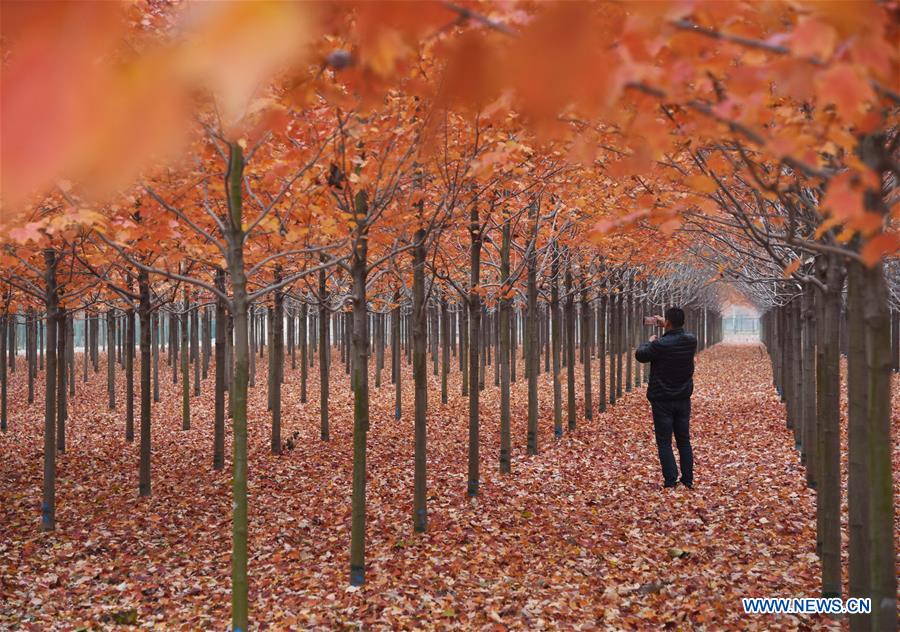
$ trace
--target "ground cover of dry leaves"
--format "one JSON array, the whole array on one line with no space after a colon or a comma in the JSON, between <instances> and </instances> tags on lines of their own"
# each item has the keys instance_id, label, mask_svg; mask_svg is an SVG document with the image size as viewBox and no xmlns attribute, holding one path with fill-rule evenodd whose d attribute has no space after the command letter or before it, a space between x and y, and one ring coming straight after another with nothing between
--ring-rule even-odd
<instances>
[{"instance_id":1,"label":"ground cover of dry leaves","mask_svg":"<svg viewBox=\"0 0 900 632\"><path fill-rule=\"evenodd\" d=\"M299 404L299 371L288 371L283 393L285 439L295 436L295 447L279 457L270 455L264 379L251 391L250 531L251 619L261 629L618 629L746 630L846 628L846 622L817 617L743 615L741 596L817 596L819 565L814 552L814 504L772 383L768 360L761 345L722 345L698 356L692 425L696 464L696 490L663 490L643 387L628 394L604 414L585 420L579 393L578 429L558 441L552 438L552 388L547 373L540 376L540 455L525 456L526 384L521 378L513 387L513 473L498 474L499 397L489 365L481 419L482 492L478 500L466 500L467 401L459 393L459 372L452 372L450 403L440 404L439 378L430 374L428 490L429 533L412 534L412 382L405 366L403 418L395 422L389 368L382 388L373 388L369 449L367 586L348 589L351 455L351 395L337 354L330 398L332 441L320 442L317 371L310 371L310 403ZM57 532L39 533L42 463L42 381L34 405L26 406L23 358L11 382L9 431L0 437L0 629L107 629L131 626L160 629L225 630L230 618L230 462L223 473L212 471L212 375L193 402L192 430L181 431L180 394L163 366L163 401L153 408L153 497L145 500L137 495L138 444L124 443L124 380L119 372L119 411L106 410L104 368L85 385L79 380L68 426L68 450L58 458Z\"/></svg>"}]
</instances>

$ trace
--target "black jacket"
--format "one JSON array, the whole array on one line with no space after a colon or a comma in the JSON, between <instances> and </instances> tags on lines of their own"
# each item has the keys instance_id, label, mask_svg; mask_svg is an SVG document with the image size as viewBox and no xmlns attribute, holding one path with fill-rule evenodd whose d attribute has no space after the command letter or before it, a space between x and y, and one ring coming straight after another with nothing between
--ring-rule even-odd
<instances>
[{"instance_id":1,"label":"black jacket","mask_svg":"<svg viewBox=\"0 0 900 632\"><path fill-rule=\"evenodd\" d=\"M697 341L695 335L685 332L682 327L668 331L655 341L642 343L636 352L635 357L638 362L651 362L649 382L647 390L647 399L653 401L671 401L691 398L693 389L694 357L697 347Z\"/></svg>"}]
</instances>

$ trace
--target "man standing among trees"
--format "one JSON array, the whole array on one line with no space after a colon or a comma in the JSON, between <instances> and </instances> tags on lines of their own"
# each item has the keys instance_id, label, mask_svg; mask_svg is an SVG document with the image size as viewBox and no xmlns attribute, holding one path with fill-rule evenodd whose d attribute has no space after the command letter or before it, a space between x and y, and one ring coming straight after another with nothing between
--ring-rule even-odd
<instances>
[{"instance_id":1,"label":"man standing among trees","mask_svg":"<svg viewBox=\"0 0 900 632\"><path fill-rule=\"evenodd\" d=\"M693 456L689 432L689 424L693 386L694 358L697 348L697 340L695 336L684 331L685 312L679 307L669 307L664 315L645 318L645 324L665 327L665 333L660 337L654 335L637 349L635 359L642 363L650 362L650 373L647 395L651 405L656 442L664 479L664 488L675 487L678 481L678 472L672 448L673 431L679 453L682 484L689 488L693 486Z\"/></svg>"}]
</instances>

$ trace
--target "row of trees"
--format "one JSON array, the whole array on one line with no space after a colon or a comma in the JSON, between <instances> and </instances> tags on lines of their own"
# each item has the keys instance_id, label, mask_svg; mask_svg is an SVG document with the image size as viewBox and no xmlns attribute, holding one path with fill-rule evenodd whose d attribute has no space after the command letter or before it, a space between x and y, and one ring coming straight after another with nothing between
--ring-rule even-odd
<instances>
[{"instance_id":1,"label":"row of trees","mask_svg":"<svg viewBox=\"0 0 900 632\"><path fill-rule=\"evenodd\" d=\"M842 591L841 408L841 308L845 307L846 350L848 484L847 497L849 512L849 589L851 597L871 597L877 618L880 608L887 611L896 594L892 465L890 372L898 370L897 334L876 308L886 297L871 294L880 284L865 284L864 277L872 272L854 260L845 268L832 258L830 271L822 261L812 273L819 281L781 283L763 320L762 339L770 351L775 385L786 404L787 427L793 431L794 443L806 468L807 484L817 493L817 552L821 559L823 596L840 596ZM869 629L871 622L867 615L855 615L850 618L854 629Z\"/></svg>"},{"instance_id":2,"label":"row of trees","mask_svg":"<svg viewBox=\"0 0 900 632\"><path fill-rule=\"evenodd\" d=\"M469 397L469 495L478 494L480 384L489 353L498 360L502 416L515 357L528 379L529 452L539 451L537 382L541 347L554 377L566 370L568 426L576 423L575 342L614 360L587 411L609 403L611 385L627 367L645 303L691 305L715 342L720 332L715 281L727 282L768 309L797 293L793 285L816 288L829 321L815 347L833 387L836 362L832 341L845 276L860 273L852 293L865 305L866 371L859 372L870 390L865 416L870 435L860 445L890 445L889 341L897 249L898 114L896 28L889 5L668 3L363 3L344 5L226 3L203 12L168 4L59 3L42 14L23 3L12 15L17 37L4 38L3 90L17 124L5 130L3 222L4 312L43 319L46 375L44 529L54 528L52 475L62 392L74 386L69 316L89 310L91 361L97 363L98 316L103 314L108 350L122 331L128 370L139 334L140 436L150 432L154 337L163 313L178 316L167 347L182 379L183 424L190 426L190 361L206 353L215 357L217 465L228 412L233 430L233 628L247 630L247 389L255 376L254 350L271 350L272 450L279 450L284 339L342 344L355 400L351 582L364 581L365 481L371 346L393 341L392 366L399 381L400 335L388 335L382 314L391 313L391 332L403 331L417 386L413 405L416 441L415 530L427 528L425 481L427 351L456 347ZM883 526L893 517L889 460L882 449L868 465L882 505L867 524L884 559L894 560ZM887 591L862 625L895 629L896 602ZM562 434L562 379L554 379L554 431ZM133 371L127 370L126 437L133 428ZM833 394L815 401L834 428ZM150 493L149 451L142 459L142 493ZM305 336L281 316L300 308ZM114 358L107 356L110 404L115 405ZM322 437L328 437L327 392L321 389ZM511 438L501 436L501 468L507 468ZM815 463L834 462L832 438ZM327 385L330 367L319 359L320 382ZM818 504L835 507L833 485ZM887 581L872 579L871 590L886 591ZM823 585L834 592L832 562Z\"/></svg>"},{"instance_id":3,"label":"row of trees","mask_svg":"<svg viewBox=\"0 0 900 632\"><path fill-rule=\"evenodd\" d=\"M318 355L320 376L321 439L328 440L328 376L336 349L358 401L368 405L368 390L360 390L354 363L362 362L368 377L369 347L375 347L377 385L389 345L398 419L403 409L400 386L402 358L413 361L416 398L414 414L421 419L416 459L414 530L425 531L427 524L425 456L427 396L426 353L430 345L434 372L439 370L445 403L451 353L458 356L463 392L471 400L468 495L478 495L479 392L490 382L486 366L494 365L494 385L501 387L501 428L499 466L502 472L511 471L511 451L509 395L519 358L535 404L529 407L529 432L526 441L529 454L538 453L537 379L542 369L553 373L554 435L563 436L562 369L566 369L567 429L574 432L577 422L575 366L580 360L584 374L583 414L590 419L595 408L602 412L647 377L632 360L632 350L644 334L642 319L678 297L680 279L673 275L642 279L634 268L606 269L593 284L583 277L575 287L570 262L556 249L551 268L568 272L545 277L540 291L549 299L530 305L507 292L499 305L477 304L446 300L450 290L439 291L440 278L431 275L428 292L431 296L416 310L415 295L406 290L393 292L389 302L367 302L365 352L358 353L359 342L351 336L353 312L342 307L353 295L335 278L322 294L297 296L289 286L272 294L267 304L249 306L247 387L255 382L255 358L268 350L268 387L273 453L281 452L281 392L288 355L294 367L299 350L301 402L306 400L306 374ZM116 410L116 372L122 368L125 380L124 441L135 441L135 397L140 400L140 436L139 494L151 495L151 448L152 400L159 401L160 355L164 354L174 383L181 379L183 400L183 430L191 430L190 397L200 394L201 383L213 364L216 410L212 466L223 468L225 419L240 414L235 398L237 376L234 350L241 344L233 331L233 317L220 307L222 302L199 291L182 292L182 285L162 278L151 284L149 273L139 271L141 321L135 323L133 297L104 277L95 277L112 291L101 301L91 302L81 309L61 309L47 298L59 295L53 282L58 264L55 250L44 250L47 286L42 305L34 299L18 329L25 330L25 373L32 391L37 371L45 369L45 470L42 529L55 529L55 453L65 451L67 398L76 394L76 366L81 365L81 382L100 372L101 342L106 354L106 377L109 409ZM689 325L698 332L702 348L720 339L721 322L714 305L715 292L695 294L689 309ZM9 378L15 374L19 347L15 311L4 313L0 338L10 346L2 350L4 403ZM351 556L365 550L365 493L357 489L353 497L358 528L352 539ZM353 458L364 469L366 428L356 428L355 437L364 436ZM133 361L136 339L140 339L140 388L135 391ZM38 288L19 276L10 286L24 296ZM351 567L351 581L361 584L364 559ZM80 330L80 358L75 354L76 329ZM389 335L384 321L389 313L393 320ZM599 379L595 405L591 386ZM39 338L45 339L46 351L40 352ZM81 274L93 274L87 265Z\"/></svg>"}]
</instances>

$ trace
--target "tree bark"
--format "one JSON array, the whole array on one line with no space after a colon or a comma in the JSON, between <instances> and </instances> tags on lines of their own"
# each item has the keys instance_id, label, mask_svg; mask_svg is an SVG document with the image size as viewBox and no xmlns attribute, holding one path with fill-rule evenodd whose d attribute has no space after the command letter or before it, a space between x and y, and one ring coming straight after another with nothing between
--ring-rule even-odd
<instances>
[{"instance_id":1,"label":"tree bark","mask_svg":"<svg viewBox=\"0 0 900 632\"><path fill-rule=\"evenodd\" d=\"M151 317L152 369L153 377L153 402L159 402L160 398L159 385L159 359L160 325L160 319L157 311Z\"/></svg>"},{"instance_id":2,"label":"tree bark","mask_svg":"<svg viewBox=\"0 0 900 632\"><path fill-rule=\"evenodd\" d=\"M805 368L802 385L804 446L806 459L806 477L808 488L816 489L817 455L817 426L816 403L816 338L814 286L807 284L804 289L802 298L803 324L801 333L803 362Z\"/></svg>"},{"instance_id":3,"label":"tree bark","mask_svg":"<svg viewBox=\"0 0 900 632\"><path fill-rule=\"evenodd\" d=\"M58 311L58 303L56 273L57 261L55 250L48 248L43 251L45 267L45 303L48 322L55 326L48 327L47 341L47 371L45 377L44 453L44 471L42 509L42 530L46 532L55 530L55 493L56 471L56 390L57 370L56 329L55 325Z\"/></svg>"},{"instance_id":4,"label":"tree bark","mask_svg":"<svg viewBox=\"0 0 900 632\"><path fill-rule=\"evenodd\" d=\"M616 395L617 399L621 399L623 395L623 361L626 345L625 330L625 291L624 286L620 286L617 303L617 313L616 322L617 332L616 355L617 353L615 384Z\"/></svg>"},{"instance_id":5,"label":"tree bark","mask_svg":"<svg viewBox=\"0 0 900 632\"><path fill-rule=\"evenodd\" d=\"M331 349L329 338L329 323L328 299L325 268L319 270L319 325L320 329L319 338L320 403L320 440L329 441L328 401L329 395L329 376Z\"/></svg>"},{"instance_id":6,"label":"tree bark","mask_svg":"<svg viewBox=\"0 0 900 632\"><path fill-rule=\"evenodd\" d=\"M35 385L35 378L37 370L36 364L35 341L35 314L33 308L29 307L26 316L25 326L26 330L26 365L28 380L28 395L27 400L28 404L34 403Z\"/></svg>"},{"instance_id":7,"label":"tree bark","mask_svg":"<svg viewBox=\"0 0 900 632\"><path fill-rule=\"evenodd\" d=\"M461 309L461 315L462 323L460 341L461 350L460 354L461 368L461 393L463 397L468 397L469 391L469 364L468 360L469 346L469 313L468 298L467 296Z\"/></svg>"},{"instance_id":8,"label":"tree bark","mask_svg":"<svg viewBox=\"0 0 900 632\"><path fill-rule=\"evenodd\" d=\"M585 417L590 420L593 416L592 411L593 408L591 383L592 379L591 340L592 327L591 322L591 307L587 279L582 279L581 304L582 342L583 356L584 384L584 409Z\"/></svg>"},{"instance_id":9,"label":"tree bark","mask_svg":"<svg viewBox=\"0 0 900 632\"><path fill-rule=\"evenodd\" d=\"M567 392L567 408L568 428L570 432L576 430L576 403L575 380L575 329L574 296L571 267L571 261L566 261L565 282L566 301L565 305L566 329Z\"/></svg>"},{"instance_id":10,"label":"tree bark","mask_svg":"<svg viewBox=\"0 0 900 632\"><path fill-rule=\"evenodd\" d=\"M499 322L499 350L498 363L500 370L500 446L499 465L501 473L509 473L511 469L510 391L510 297L512 293L509 284L510 262L510 231L509 218L506 217L502 227L502 238L500 254L500 279Z\"/></svg>"},{"instance_id":11,"label":"tree bark","mask_svg":"<svg viewBox=\"0 0 900 632\"><path fill-rule=\"evenodd\" d=\"M66 364L68 368L68 377L66 381L68 388L68 394L70 398L74 397L76 393L75 386L76 381L75 376L74 330L74 312L67 312L66 325Z\"/></svg>"},{"instance_id":12,"label":"tree bark","mask_svg":"<svg viewBox=\"0 0 900 632\"><path fill-rule=\"evenodd\" d=\"M198 304L190 314L191 322L190 340L191 350L191 360L193 363L193 396L198 397L201 392L201 386L200 377L201 373L200 342L199 328L200 324L200 308Z\"/></svg>"},{"instance_id":13,"label":"tree bark","mask_svg":"<svg viewBox=\"0 0 900 632\"><path fill-rule=\"evenodd\" d=\"M416 245L413 250L413 304L412 318L414 401L414 492L413 523L415 532L425 532L427 528L427 480L426 476L427 460L426 456L427 444L427 381L426 352L426 336L425 271L425 230L419 228L414 237Z\"/></svg>"},{"instance_id":14,"label":"tree bark","mask_svg":"<svg viewBox=\"0 0 900 632\"><path fill-rule=\"evenodd\" d=\"M625 391L630 392L633 387L633 355L632 351L634 344L634 318L635 310L634 283L633 280L629 282L629 289L626 296L625 303L626 322L625 327L625 359L626 363L625 372Z\"/></svg>"},{"instance_id":15,"label":"tree bark","mask_svg":"<svg viewBox=\"0 0 900 632\"><path fill-rule=\"evenodd\" d=\"M140 440L139 475L139 495L144 497L151 496L151 333L153 329L151 322L151 312L149 277L147 271L142 270L138 272L140 334L140 381L141 385L140 408Z\"/></svg>"},{"instance_id":16,"label":"tree bark","mask_svg":"<svg viewBox=\"0 0 900 632\"><path fill-rule=\"evenodd\" d=\"M394 306L392 310L392 334L391 338L392 348L391 354L392 370L392 381L395 387L395 401L394 414L395 420L400 420L402 412L402 389L401 385L402 381L401 376L402 367L401 324L401 316L400 295L399 290L395 290L394 295Z\"/></svg>"},{"instance_id":17,"label":"tree bark","mask_svg":"<svg viewBox=\"0 0 900 632\"><path fill-rule=\"evenodd\" d=\"M527 318L525 338L525 360L528 390L528 417L527 450L529 455L537 455L539 450L538 421L538 367L539 347L537 343L537 324L538 320L537 305L537 222L538 205L536 200L531 202L530 220L533 224L533 229L527 262Z\"/></svg>"},{"instance_id":18,"label":"tree bark","mask_svg":"<svg viewBox=\"0 0 900 632\"><path fill-rule=\"evenodd\" d=\"M557 439L561 438L563 433L562 424L561 362L561 355L562 349L560 336L562 331L559 291L559 262L560 254L554 243L553 250L553 257L551 267L551 295L550 304L552 327L552 366L554 435Z\"/></svg>"},{"instance_id":19,"label":"tree bark","mask_svg":"<svg viewBox=\"0 0 900 632\"><path fill-rule=\"evenodd\" d=\"M848 264L847 311L856 316L847 322L848 330L847 380L848 388L848 452L849 472L848 476L849 542L848 562L849 570L849 596L858 598L870 596L870 576L868 530L868 467L866 455L868 449L866 417L868 380L866 362L865 333L864 311L862 263L851 260ZM870 614L850 614L850 627L852 631L869 629Z\"/></svg>"},{"instance_id":20,"label":"tree bark","mask_svg":"<svg viewBox=\"0 0 900 632\"><path fill-rule=\"evenodd\" d=\"M441 333L440 337L442 362L441 371L441 400L443 404L447 404L449 396L448 389L448 385L450 366L450 343L449 339L450 331L450 322L448 308L448 302L445 293L442 291L440 299L440 329Z\"/></svg>"},{"instance_id":21,"label":"tree bark","mask_svg":"<svg viewBox=\"0 0 900 632\"><path fill-rule=\"evenodd\" d=\"M135 338L135 317L134 308L129 306L125 318L125 363L126 385L126 442L131 443L134 441L134 360Z\"/></svg>"},{"instance_id":22,"label":"tree bark","mask_svg":"<svg viewBox=\"0 0 900 632\"><path fill-rule=\"evenodd\" d=\"M190 430L190 386L189 363L189 338L188 321L190 309L190 300L187 288L185 288L184 297L183 311L181 315L180 348L180 355L182 382L182 430Z\"/></svg>"},{"instance_id":23,"label":"tree bark","mask_svg":"<svg viewBox=\"0 0 900 632\"><path fill-rule=\"evenodd\" d=\"M894 372L900 371L900 309L894 309L891 313L891 348L892 368Z\"/></svg>"},{"instance_id":24,"label":"tree bark","mask_svg":"<svg viewBox=\"0 0 900 632\"><path fill-rule=\"evenodd\" d=\"M895 563L892 456L891 423L891 388L890 317L887 288L884 276L884 263L863 270L862 279L864 286L863 293L868 394L867 421L868 505L870 557L871 561L870 576L872 607L871 621L873 631L893 631L897 629L897 579Z\"/></svg>"},{"instance_id":25,"label":"tree bark","mask_svg":"<svg viewBox=\"0 0 900 632\"><path fill-rule=\"evenodd\" d=\"M598 350L597 352L599 364L599 386L598 393L599 413L606 412L607 372L607 302L608 302L605 279L601 290L600 303L598 309Z\"/></svg>"},{"instance_id":26,"label":"tree bark","mask_svg":"<svg viewBox=\"0 0 900 632\"><path fill-rule=\"evenodd\" d=\"M115 324L113 310L109 309L106 313L107 333L107 374L108 406L109 410L115 410L116 406L115 364Z\"/></svg>"},{"instance_id":27,"label":"tree bark","mask_svg":"<svg viewBox=\"0 0 900 632\"><path fill-rule=\"evenodd\" d=\"M299 337L301 372L301 383L300 400L304 405L307 401L308 393L308 349L309 345L308 340L308 324L309 314L308 303L304 300L300 306L299 325Z\"/></svg>"},{"instance_id":28,"label":"tree bark","mask_svg":"<svg viewBox=\"0 0 900 632\"><path fill-rule=\"evenodd\" d=\"M66 363L67 337L67 316L65 307L58 307L58 312L56 322L48 321L48 328L57 328L57 412L56 416L57 426L56 438L57 442L57 451L61 453L65 451L66 443L66 428L65 423L67 419Z\"/></svg>"},{"instance_id":29,"label":"tree bark","mask_svg":"<svg viewBox=\"0 0 900 632\"><path fill-rule=\"evenodd\" d=\"M482 237L478 207L476 203L471 204L469 229L471 242L470 257L470 283L468 299L469 315L469 404L468 471L467 493L469 497L477 496L479 489L479 415L480 411L479 366L481 323L480 270Z\"/></svg>"},{"instance_id":30,"label":"tree bark","mask_svg":"<svg viewBox=\"0 0 900 632\"><path fill-rule=\"evenodd\" d=\"M269 369L270 377L272 417L271 438L271 452L276 455L281 453L281 393L282 375L284 368L284 301L282 289L276 289L274 293L272 344L271 356L273 361ZM280 265L275 270L274 283L280 282L282 277Z\"/></svg>"},{"instance_id":31,"label":"tree bark","mask_svg":"<svg viewBox=\"0 0 900 632\"><path fill-rule=\"evenodd\" d=\"M10 316L8 313L0 317L0 432L6 432L8 428L8 372L7 368L8 358L8 352L7 347L9 339L8 330L10 320Z\"/></svg>"},{"instance_id":32,"label":"tree bark","mask_svg":"<svg viewBox=\"0 0 900 632\"><path fill-rule=\"evenodd\" d=\"M616 404L616 367L618 356L618 303L620 296L618 291L609 294L608 310L609 330L608 328L609 342L609 384L608 401L610 405Z\"/></svg>"},{"instance_id":33,"label":"tree bark","mask_svg":"<svg viewBox=\"0 0 900 632\"><path fill-rule=\"evenodd\" d=\"M839 323L841 311L841 292L843 277L840 261L834 256L830 256L827 262L821 261L821 276L828 288L822 294L822 305L821 312L822 330L819 338L821 351L817 359L817 392L819 431L819 451L820 471L818 493L818 504L821 514L822 597L839 597L841 593L841 520L839 397L840 391L839 354Z\"/></svg>"},{"instance_id":34,"label":"tree bark","mask_svg":"<svg viewBox=\"0 0 900 632\"><path fill-rule=\"evenodd\" d=\"M352 331L354 410L353 443L353 461L351 523L350 584L356 587L365 583L366 488L366 446L369 427L368 344L368 320L366 286L367 282L367 227L368 203L364 191L356 193L355 206L356 234L351 258L352 292Z\"/></svg>"},{"instance_id":35,"label":"tree bark","mask_svg":"<svg viewBox=\"0 0 900 632\"><path fill-rule=\"evenodd\" d=\"M226 363L225 353L226 321L226 302L217 296L216 301L215 328L215 344L214 351L215 359L214 424L213 468L218 471L224 468L225 405ZM217 267L214 280L216 286L221 292L225 293L225 273L223 269Z\"/></svg>"},{"instance_id":36,"label":"tree bark","mask_svg":"<svg viewBox=\"0 0 900 632\"><path fill-rule=\"evenodd\" d=\"M232 552L232 631L237 632L248 632L248 588L247 565L248 514L247 491L248 471L247 448L247 394L249 358L246 279L244 269L243 244L245 235L242 226L242 184L243 162L242 150L236 141L229 145L230 154L225 180L229 213L228 260L231 276L233 296L232 303L232 317L234 329L234 374L230 393L232 400L233 426L233 470L232 485L233 489Z\"/></svg>"}]
</instances>

